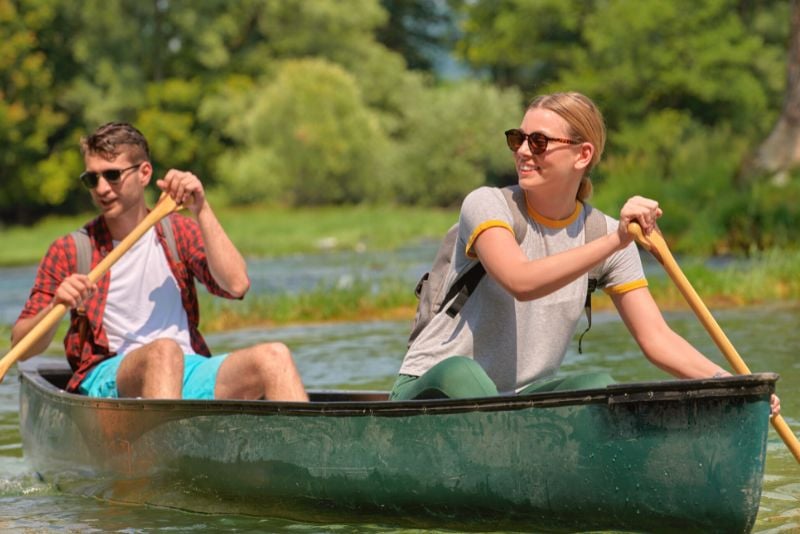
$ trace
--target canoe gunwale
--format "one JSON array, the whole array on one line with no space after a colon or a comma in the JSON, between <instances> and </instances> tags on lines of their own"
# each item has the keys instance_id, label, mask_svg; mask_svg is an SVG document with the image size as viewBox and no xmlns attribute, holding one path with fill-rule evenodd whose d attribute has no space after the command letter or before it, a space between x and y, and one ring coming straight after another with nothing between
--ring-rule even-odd
<instances>
[{"instance_id":1,"label":"canoe gunwale","mask_svg":"<svg viewBox=\"0 0 800 534\"><path fill-rule=\"evenodd\" d=\"M309 391L312 402L304 403L255 400L171 400L126 398L120 399L90 398L61 390L48 379L70 373L66 363L34 358L20 365L20 380L28 382L41 393L60 403L94 408L128 410L147 410L220 414L229 413L243 414L317 416L382 416L386 417L415 415L518 410L540 407L544 408L560 406L598 404L622 404L673 401L679 402L694 399L721 397L758 397L772 393L779 376L774 373L761 373L709 379L687 379L615 384L599 389L538 393L529 395L489 397L465 399L434 399L403 401L375 400L386 399L387 392L331 390ZM348 397L363 400L336 400L314 401L314 397L328 399Z\"/></svg>"}]
</instances>

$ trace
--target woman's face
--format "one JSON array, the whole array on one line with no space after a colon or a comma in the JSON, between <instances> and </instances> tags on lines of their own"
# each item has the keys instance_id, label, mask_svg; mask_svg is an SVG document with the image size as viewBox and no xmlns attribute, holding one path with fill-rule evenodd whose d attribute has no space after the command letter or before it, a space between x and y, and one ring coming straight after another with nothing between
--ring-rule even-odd
<instances>
[{"instance_id":1,"label":"woman's face","mask_svg":"<svg viewBox=\"0 0 800 534\"><path fill-rule=\"evenodd\" d=\"M583 173L581 161L583 147L587 143L573 144L562 141L572 139L569 133L569 124L555 112L541 108L535 108L526 111L519 129L528 134L538 132L550 139L546 143L546 149L540 154L532 153L528 142L524 142L514 154L516 169L520 186L526 189L543 187L552 188L552 194L569 194L574 198Z\"/></svg>"}]
</instances>

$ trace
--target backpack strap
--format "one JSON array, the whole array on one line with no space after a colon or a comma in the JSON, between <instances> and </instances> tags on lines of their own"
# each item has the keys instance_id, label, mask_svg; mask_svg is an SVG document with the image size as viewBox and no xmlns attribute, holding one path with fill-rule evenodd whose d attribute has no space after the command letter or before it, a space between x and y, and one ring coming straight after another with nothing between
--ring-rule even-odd
<instances>
[{"instance_id":1,"label":"backpack strap","mask_svg":"<svg viewBox=\"0 0 800 534\"><path fill-rule=\"evenodd\" d=\"M585 217L584 230L586 244L607 234L607 224L604 214L587 203L583 202ZM590 270L588 275L587 293L584 308L588 323L587 328L579 335L578 346L579 354L582 354L582 340L584 336L590 329L592 325L591 306L591 295L596 290L600 276L602 275L602 267L605 262L601 261Z\"/></svg>"},{"instance_id":2,"label":"backpack strap","mask_svg":"<svg viewBox=\"0 0 800 534\"><path fill-rule=\"evenodd\" d=\"M76 247L76 273L82 274L86 274L90 273L92 253L91 243L86 228L83 227L70 233Z\"/></svg>"},{"instance_id":3,"label":"backpack strap","mask_svg":"<svg viewBox=\"0 0 800 534\"><path fill-rule=\"evenodd\" d=\"M165 217L160 220L160 224L162 231L173 261L177 262L181 261L177 248L174 232L169 217Z\"/></svg>"},{"instance_id":4,"label":"backpack strap","mask_svg":"<svg viewBox=\"0 0 800 534\"><path fill-rule=\"evenodd\" d=\"M474 291L486 272L482 263L478 261L456 280L447 292L437 313L448 302L453 301L445 312L451 317L455 317L460 311L467 300ZM528 227L526 215L527 207L524 191L517 185L500 188L512 214L513 230L515 238L518 244L523 243Z\"/></svg>"},{"instance_id":5,"label":"backpack strap","mask_svg":"<svg viewBox=\"0 0 800 534\"><path fill-rule=\"evenodd\" d=\"M86 228L83 227L70 233L76 247L76 273L83 274L88 274L91 268L92 250L91 242ZM88 331L89 323L84 306L80 306L76 311L78 318L79 351L82 351Z\"/></svg>"}]
</instances>

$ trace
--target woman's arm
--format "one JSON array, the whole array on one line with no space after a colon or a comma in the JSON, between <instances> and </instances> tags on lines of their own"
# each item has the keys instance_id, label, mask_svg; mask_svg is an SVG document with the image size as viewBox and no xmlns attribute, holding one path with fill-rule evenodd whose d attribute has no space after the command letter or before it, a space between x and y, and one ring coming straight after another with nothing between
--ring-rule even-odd
<instances>
[{"instance_id":1,"label":"woman's arm","mask_svg":"<svg viewBox=\"0 0 800 534\"><path fill-rule=\"evenodd\" d=\"M622 319L647 358L659 368L679 378L707 378L718 374L729 375L729 373L703 355L682 337L672 330L666 322L652 296L646 286L622 294L612 295L612 299Z\"/></svg>"},{"instance_id":2,"label":"woman's arm","mask_svg":"<svg viewBox=\"0 0 800 534\"><path fill-rule=\"evenodd\" d=\"M511 232L502 227L495 227L484 230L475 241L473 248L487 272L503 287L518 300L532 300L546 295L568 284L587 272L595 265L623 246L618 233L609 234L586 245L544 258L529 260L516 242Z\"/></svg>"},{"instance_id":3,"label":"woman's arm","mask_svg":"<svg viewBox=\"0 0 800 534\"><path fill-rule=\"evenodd\" d=\"M648 359L659 368L679 378L706 378L716 376L730 376L730 373L708 359L668 326L647 288L639 288L626 293L612 296L612 300L626 325ZM773 394L770 401L771 415L780 414L780 398Z\"/></svg>"},{"instance_id":4,"label":"woman's arm","mask_svg":"<svg viewBox=\"0 0 800 534\"><path fill-rule=\"evenodd\" d=\"M547 295L573 281L616 251L626 247L634 238L627 231L628 222L637 221L645 233L649 234L655 226L655 222L662 212L656 201L637 196L628 200L620 212L620 224L617 231L582 246L540 259L529 260L521 249L508 229L501 227L490 227L476 237L472 248L489 274L502 286L518 300L531 300Z\"/></svg>"}]
</instances>

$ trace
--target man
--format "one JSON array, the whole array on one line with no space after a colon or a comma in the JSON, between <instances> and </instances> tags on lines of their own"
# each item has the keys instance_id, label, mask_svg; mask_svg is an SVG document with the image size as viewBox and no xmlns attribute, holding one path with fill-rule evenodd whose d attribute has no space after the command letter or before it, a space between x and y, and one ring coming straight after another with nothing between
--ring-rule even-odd
<instances>
[{"instance_id":1,"label":"man","mask_svg":"<svg viewBox=\"0 0 800 534\"><path fill-rule=\"evenodd\" d=\"M308 401L305 391L288 347L281 343L265 343L213 357L198 329L199 311L194 278L203 283L212 294L228 298L242 298L250 287L245 261L222 228L207 199L200 179L190 172L171 169L156 186L191 211L193 219L177 214L168 215L169 232L160 224L152 228L94 285L85 273L77 273L77 238L67 234L54 242L41 263L28 300L12 330L12 345L17 343L58 303L71 309L71 323L65 339L66 355L74 373L66 389L96 397L115 397L227 399L231 398ZM101 215L85 225L92 251L91 266L96 265L117 243L128 235L149 213L144 194L153 174L147 141L139 130L127 123L108 123L80 142L86 170L81 177ZM28 355L41 352L53 341L56 325L31 348Z\"/></svg>"}]
</instances>

